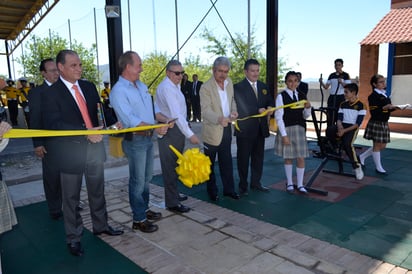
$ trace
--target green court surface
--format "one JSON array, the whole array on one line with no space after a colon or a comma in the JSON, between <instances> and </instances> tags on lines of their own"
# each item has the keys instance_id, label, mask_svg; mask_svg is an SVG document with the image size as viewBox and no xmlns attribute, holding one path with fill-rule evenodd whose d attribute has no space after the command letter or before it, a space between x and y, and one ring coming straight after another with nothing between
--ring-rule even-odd
<instances>
[{"instance_id":1,"label":"green court surface","mask_svg":"<svg viewBox=\"0 0 412 274\"><path fill-rule=\"evenodd\" d=\"M308 195L292 194L285 192L285 178L282 159L273 154L273 149L265 152L265 159L262 184L271 188L270 193L265 193L250 191L248 195L236 201L222 196L220 177L217 176L220 195L219 205L246 215L352 250L368 256L407 268L412 270L412 152L401 147L409 149L406 142L402 140L394 145L401 144L399 148L386 149L382 153L382 161L387 171L387 175L380 175L375 172L374 165L371 158L366 160L365 177L360 183L353 178L321 172L313 184L313 187L329 191L327 197L312 193ZM209 201L205 184L186 189L182 184L178 186L181 192L202 200ZM306 158L306 179L315 168L321 163L319 158ZM238 179L236 165L236 160L233 160L234 167L235 183L237 189ZM337 162L328 162L327 168L337 170ZM154 183L159 185L163 184L161 176L155 176ZM350 164L345 164L346 172L352 172ZM311 150L317 148L315 143L310 143ZM219 169L215 166L217 173Z\"/></svg>"},{"instance_id":2,"label":"green court surface","mask_svg":"<svg viewBox=\"0 0 412 274\"><path fill-rule=\"evenodd\" d=\"M3 273L60 273L85 273L89 274L98 273L147 273L124 256L87 230L85 228L82 243L85 249L85 254L81 257L75 257L69 254L66 245L63 221L53 221L43 212L47 212L47 206L45 202L42 202L22 207L16 208L16 212L19 224L10 231L0 235L0 243L1 261Z\"/></svg>"}]
</instances>

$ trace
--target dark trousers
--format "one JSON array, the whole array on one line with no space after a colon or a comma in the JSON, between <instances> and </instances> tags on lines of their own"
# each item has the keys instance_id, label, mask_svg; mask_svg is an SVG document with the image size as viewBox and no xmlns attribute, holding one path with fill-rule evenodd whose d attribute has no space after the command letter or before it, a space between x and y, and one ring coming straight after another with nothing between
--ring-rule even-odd
<instances>
[{"instance_id":1,"label":"dark trousers","mask_svg":"<svg viewBox=\"0 0 412 274\"><path fill-rule=\"evenodd\" d=\"M166 207L174 207L179 204L178 197L179 194L177 185L178 181L178 176L175 170L177 166L177 157L173 151L169 147L169 145L173 145L179 152L183 153L184 146L185 142L185 137L177 126L172 127L174 128L169 128L167 134L160 139L158 139L159 153L163 178L165 195L165 203Z\"/></svg>"},{"instance_id":2,"label":"dark trousers","mask_svg":"<svg viewBox=\"0 0 412 274\"><path fill-rule=\"evenodd\" d=\"M209 145L211 144L204 143L205 146L204 151L205 155L209 157L211 161L211 172L209 180L207 182L207 191L210 197L215 198L218 192L218 191L214 169L214 165L216 158L216 154L218 157L218 163L222 182L223 186L223 194L231 194L235 192L234 188L233 167L231 151L231 127L230 125L226 127L225 126L221 143L217 146Z\"/></svg>"},{"instance_id":3,"label":"dark trousers","mask_svg":"<svg viewBox=\"0 0 412 274\"><path fill-rule=\"evenodd\" d=\"M248 176L249 164L250 162L251 177L251 181L250 179L251 186L256 187L261 186L260 182L262 175L264 155L264 147L265 139L260 132L256 138L249 138L237 137L237 165L239 177L239 189L247 191L248 187Z\"/></svg>"},{"instance_id":4,"label":"dark trousers","mask_svg":"<svg viewBox=\"0 0 412 274\"><path fill-rule=\"evenodd\" d=\"M192 101L193 116L193 120L196 120L201 121L201 112L200 101L200 97L198 96L193 96Z\"/></svg>"},{"instance_id":5,"label":"dark trousers","mask_svg":"<svg viewBox=\"0 0 412 274\"><path fill-rule=\"evenodd\" d=\"M189 97L185 97L186 106L187 114L187 121L190 121L192 114L192 106L191 99Z\"/></svg>"},{"instance_id":6,"label":"dark trousers","mask_svg":"<svg viewBox=\"0 0 412 274\"><path fill-rule=\"evenodd\" d=\"M353 145L357 137L358 129L353 130L346 132L343 136L339 137L338 138L336 134L337 132L337 126L333 126L327 129L327 136L335 146L339 146L340 145L343 150L344 150L350 161L354 169L358 168L360 165L358 161L358 158L355 149ZM344 128L346 128L352 126L351 124L342 124Z\"/></svg>"},{"instance_id":7,"label":"dark trousers","mask_svg":"<svg viewBox=\"0 0 412 274\"><path fill-rule=\"evenodd\" d=\"M45 147L47 152L42 160L42 167L43 183L46 200L48 205L49 213L52 215L57 214L62 212L62 194L60 178L60 174L57 161L59 160L53 155L55 154L52 147L47 145L47 141L46 140Z\"/></svg>"},{"instance_id":8,"label":"dark trousers","mask_svg":"<svg viewBox=\"0 0 412 274\"><path fill-rule=\"evenodd\" d=\"M98 146L94 144L88 144L87 149L87 160L84 173L93 228L93 232L101 232L108 229L106 203L104 193L104 167L102 159L97 159L96 156L95 149ZM83 226L82 219L79 212L76 208L80 202L80 195L82 183L83 173L70 174L68 173L61 173L61 179L63 203L63 209L64 223L67 243L79 242L83 231Z\"/></svg>"},{"instance_id":9,"label":"dark trousers","mask_svg":"<svg viewBox=\"0 0 412 274\"><path fill-rule=\"evenodd\" d=\"M340 104L345 101L344 95L330 95L328 98L327 105L328 109L327 110L327 126L335 125L337 121L338 111Z\"/></svg>"},{"instance_id":10,"label":"dark trousers","mask_svg":"<svg viewBox=\"0 0 412 274\"><path fill-rule=\"evenodd\" d=\"M8 100L8 107L10 118L10 122L11 120L12 125L16 125L18 124L17 120L18 114L18 105L17 100Z\"/></svg>"}]
</instances>

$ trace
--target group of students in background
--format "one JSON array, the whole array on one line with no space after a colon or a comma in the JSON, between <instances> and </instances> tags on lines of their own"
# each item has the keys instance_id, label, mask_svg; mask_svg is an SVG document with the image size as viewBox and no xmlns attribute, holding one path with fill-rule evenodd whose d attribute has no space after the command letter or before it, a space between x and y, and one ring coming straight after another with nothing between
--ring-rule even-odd
<instances>
[{"instance_id":1,"label":"group of students in background","mask_svg":"<svg viewBox=\"0 0 412 274\"><path fill-rule=\"evenodd\" d=\"M391 99L386 92L386 82L384 77L378 74L371 76L370 83L372 91L368 97L368 101L370 117L364 132L364 138L373 142L372 146L358 156L353 145L357 136L360 127L367 112L366 105L358 99L358 87L356 83L352 83L348 74L342 70L343 66L343 59L336 59L334 62L336 71L330 74L325 85L322 78L319 79L320 85L326 89L331 88L328 100L328 122L327 136L333 141L339 141L343 149L351 162L354 169L356 178L359 180L363 179L364 175L362 168L365 164L366 157L373 156L373 161L375 165L377 174L387 174L381 163L381 152L390 141L390 131L388 122L391 112L400 108L391 103Z\"/></svg>"}]
</instances>

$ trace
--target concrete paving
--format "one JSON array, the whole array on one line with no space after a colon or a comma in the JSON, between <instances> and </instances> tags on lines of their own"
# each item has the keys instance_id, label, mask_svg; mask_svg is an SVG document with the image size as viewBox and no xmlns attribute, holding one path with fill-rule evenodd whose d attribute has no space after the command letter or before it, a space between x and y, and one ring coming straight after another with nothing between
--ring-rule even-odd
<instances>
[{"instance_id":1,"label":"concrete paving","mask_svg":"<svg viewBox=\"0 0 412 274\"><path fill-rule=\"evenodd\" d=\"M160 231L149 234L136 232L131 229L132 218L128 198L128 169L127 162L109 157L106 171L106 200L111 226L124 228L125 234L118 237L101 236L102 239L125 256L150 273L295 273L412 273L408 270L340 247L269 223L264 222L214 204L191 197L184 203L193 209L185 214L176 214L164 209L164 192L162 187L151 184L151 206L154 210L162 212L163 218L157 222ZM41 180L30 180L24 183L9 184L9 190L16 207L45 200ZM88 207L82 213L85 228L91 229L90 217ZM154 175L161 173L157 150L156 148ZM81 194L82 201L87 205L87 194L84 187ZM200 131L200 123L192 123L195 133ZM268 148L273 147L273 135L266 143ZM38 177L41 171L37 169L36 173ZM237 148L233 144L232 151Z\"/></svg>"}]
</instances>

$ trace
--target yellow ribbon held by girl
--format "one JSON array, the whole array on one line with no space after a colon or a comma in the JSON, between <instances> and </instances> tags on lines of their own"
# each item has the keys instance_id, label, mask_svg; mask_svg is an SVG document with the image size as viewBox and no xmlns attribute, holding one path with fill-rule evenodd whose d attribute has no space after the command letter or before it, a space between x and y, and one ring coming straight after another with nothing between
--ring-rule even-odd
<instances>
[{"instance_id":1,"label":"yellow ribbon held by girl","mask_svg":"<svg viewBox=\"0 0 412 274\"><path fill-rule=\"evenodd\" d=\"M186 150L182 155L173 145L169 145L170 149L175 153L178 158L177 161L178 166L176 168L176 172L179 176L179 180L188 188L192 188L193 185L197 185L204 182L208 180L211 172L211 162L209 158L201 152L199 148L193 148Z\"/></svg>"},{"instance_id":2,"label":"yellow ribbon held by girl","mask_svg":"<svg viewBox=\"0 0 412 274\"><path fill-rule=\"evenodd\" d=\"M234 121L233 122L236 130L241 131L239 126L238 123L240 121L244 121L253 118L258 118L267 116L269 113L277 110L283 108L290 108L295 109L304 108L304 106L307 101L308 100L301 100L299 101L277 107L273 107L269 108L263 112L255 115L248 116L241 118L237 119Z\"/></svg>"}]
</instances>

